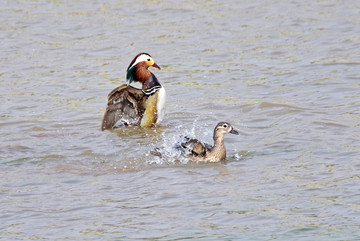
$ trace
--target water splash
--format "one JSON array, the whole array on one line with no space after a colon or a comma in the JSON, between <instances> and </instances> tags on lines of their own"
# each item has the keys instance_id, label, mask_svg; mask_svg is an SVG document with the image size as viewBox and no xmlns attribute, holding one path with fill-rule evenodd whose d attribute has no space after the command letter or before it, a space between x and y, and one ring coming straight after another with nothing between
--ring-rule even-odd
<instances>
[{"instance_id":1,"label":"water splash","mask_svg":"<svg viewBox=\"0 0 360 241\"><path fill-rule=\"evenodd\" d=\"M153 164L161 165L166 164L172 164L176 163L187 164L190 160L190 159L183 155L183 154L177 147L179 144L179 142L181 139L178 131L176 133L169 135L163 134L163 138L161 142L157 143L157 145L153 147L153 149L146 155L149 157L148 162L148 164L152 165Z\"/></svg>"},{"instance_id":2,"label":"water splash","mask_svg":"<svg viewBox=\"0 0 360 241\"><path fill-rule=\"evenodd\" d=\"M187 164L191 159L184 155L178 147L181 142L185 136L190 137L194 137L202 131L199 131L199 125L195 119L191 126L187 125L185 126L181 124L176 125L175 128L171 128L161 133L161 140L152 146L150 151L146 154L148 158L147 163L151 165L182 164Z\"/></svg>"},{"instance_id":3,"label":"water splash","mask_svg":"<svg viewBox=\"0 0 360 241\"><path fill-rule=\"evenodd\" d=\"M185 155L179 147L185 137L194 138L203 141L212 145L213 143L212 137L213 133L213 129L212 126L199 125L197 120L194 120L191 126L189 125L184 126L180 124L173 128L169 131L164 131L161 135L161 141L153 145L151 150L146 154L147 158L147 163L151 165L187 164L192 163L191 158L187 157L186 152ZM246 151L235 152L235 155L229 156L227 159L230 161L238 161L243 160L250 153Z\"/></svg>"},{"instance_id":4,"label":"water splash","mask_svg":"<svg viewBox=\"0 0 360 241\"><path fill-rule=\"evenodd\" d=\"M236 151L235 154L232 155L228 157L227 158L228 161L242 161L246 159L253 154L251 153L253 152L248 151L244 151L245 150L241 151Z\"/></svg>"}]
</instances>

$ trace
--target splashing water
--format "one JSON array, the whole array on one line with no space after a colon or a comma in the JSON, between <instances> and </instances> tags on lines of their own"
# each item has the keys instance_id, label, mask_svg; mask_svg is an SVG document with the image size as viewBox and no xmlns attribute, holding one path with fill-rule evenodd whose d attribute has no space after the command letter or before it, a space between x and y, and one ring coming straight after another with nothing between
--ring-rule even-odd
<instances>
[{"instance_id":1,"label":"splashing water","mask_svg":"<svg viewBox=\"0 0 360 241\"><path fill-rule=\"evenodd\" d=\"M170 133L164 131L161 135L161 141L153 145L152 148L146 155L148 158L147 163L151 165L178 164L187 164L192 163L191 158L187 157L179 147L180 143L184 140L185 137L194 138L201 140L206 140L205 142L213 145L212 141L213 129L206 126L199 126L195 119L190 129L182 125L176 125L175 130ZM240 161L249 156L250 152L246 151L236 151L235 149L235 154L228 156L227 159L229 161Z\"/></svg>"}]
</instances>

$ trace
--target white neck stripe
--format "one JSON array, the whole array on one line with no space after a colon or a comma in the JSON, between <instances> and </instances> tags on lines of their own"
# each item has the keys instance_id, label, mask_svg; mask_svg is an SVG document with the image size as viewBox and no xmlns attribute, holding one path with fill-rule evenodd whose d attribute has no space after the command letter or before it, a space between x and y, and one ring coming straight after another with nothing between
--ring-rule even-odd
<instances>
[{"instance_id":1,"label":"white neck stripe","mask_svg":"<svg viewBox=\"0 0 360 241\"><path fill-rule=\"evenodd\" d=\"M145 95L149 95L148 96L153 94L157 92L161 87L161 85L159 86L155 86L149 89L143 90L142 91Z\"/></svg>"}]
</instances>

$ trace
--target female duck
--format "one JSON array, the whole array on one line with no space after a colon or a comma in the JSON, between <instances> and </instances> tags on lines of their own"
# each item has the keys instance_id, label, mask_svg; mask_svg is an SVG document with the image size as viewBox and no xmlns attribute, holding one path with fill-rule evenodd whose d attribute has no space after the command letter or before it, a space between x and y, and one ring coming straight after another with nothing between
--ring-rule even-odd
<instances>
[{"instance_id":1,"label":"female duck","mask_svg":"<svg viewBox=\"0 0 360 241\"><path fill-rule=\"evenodd\" d=\"M134 126L149 127L159 123L163 120L166 99L166 95L164 87L159 82L155 75L147 69L152 66L159 69L160 68L149 54L145 53L139 53L131 62L127 70L127 80L128 84L124 84L114 89L108 96L108 100L107 107L102 120L101 130L112 129L128 126ZM129 85L131 82L140 82L142 85L142 90Z\"/></svg>"},{"instance_id":2,"label":"female duck","mask_svg":"<svg viewBox=\"0 0 360 241\"><path fill-rule=\"evenodd\" d=\"M226 156L226 151L224 143L224 134L229 133L239 135L239 132L233 129L233 128L229 123L225 122L219 122L215 128L213 137L214 141L214 145L212 146L201 142L196 139L192 139L185 137L185 141L180 144L180 149L186 154L194 160L192 161L201 162L219 162L225 160Z\"/></svg>"}]
</instances>

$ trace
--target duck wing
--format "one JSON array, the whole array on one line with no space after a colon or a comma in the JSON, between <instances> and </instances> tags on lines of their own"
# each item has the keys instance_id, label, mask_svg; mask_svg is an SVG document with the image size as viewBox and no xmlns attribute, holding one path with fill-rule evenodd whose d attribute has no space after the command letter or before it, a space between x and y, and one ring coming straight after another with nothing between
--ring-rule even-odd
<instances>
[{"instance_id":1,"label":"duck wing","mask_svg":"<svg viewBox=\"0 0 360 241\"><path fill-rule=\"evenodd\" d=\"M212 147L211 145L204 143L203 143L196 139L192 139L187 137L184 137L184 139L182 143L180 144L180 148L185 154L189 154L195 156L204 156L206 153L207 152L211 151Z\"/></svg>"},{"instance_id":2,"label":"duck wing","mask_svg":"<svg viewBox=\"0 0 360 241\"><path fill-rule=\"evenodd\" d=\"M103 117L102 121L101 130L109 129L113 129L118 127L122 127L132 125L137 125L141 119L145 110L144 104L148 97L144 94L142 90L128 85L124 84L111 91L108 97L108 102L106 110Z\"/></svg>"}]
</instances>

